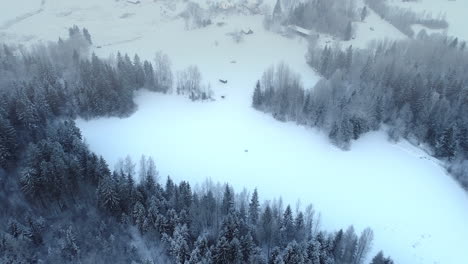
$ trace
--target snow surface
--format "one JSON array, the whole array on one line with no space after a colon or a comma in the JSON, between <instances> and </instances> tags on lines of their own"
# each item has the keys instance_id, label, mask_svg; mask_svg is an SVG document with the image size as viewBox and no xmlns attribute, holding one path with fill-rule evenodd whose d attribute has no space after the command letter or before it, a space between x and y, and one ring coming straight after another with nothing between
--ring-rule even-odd
<instances>
[{"instance_id":1,"label":"snow surface","mask_svg":"<svg viewBox=\"0 0 468 264\"><path fill-rule=\"evenodd\" d=\"M143 154L153 156L163 179L170 174L176 181L187 180L193 184L202 182L206 178L232 184L238 191L245 187L251 190L258 187L261 198L271 199L281 195L285 202L294 205L297 199L301 199L303 205L313 202L316 209L322 213L323 227L333 230L353 224L360 230L368 225L375 230L374 250L383 249L399 263L460 263L465 257L468 240L468 230L465 223L468 218L468 196L444 171L439 165L422 151L405 142L397 144L388 143L383 132L370 133L354 143L351 151L341 151L330 144L325 135L314 129L307 129L292 123L281 123L269 116L238 103L234 96L241 88L233 85L226 89L226 99L213 102L192 103L188 99L173 95L163 95L144 91L139 93L136 99L140 110L127 119L109 118L88 121L78 120L78 124L92 150L103 155L109 163L113 164L128 153L136 160Z\"/></svg>"},{"instance_id":2,"label":"snow surface","mask_svg":"<svg viewBox=\"0 0 468 264\"><path fill-rule=\"evenodd\" d=\"M88 28L94 38L94 50L99 56L107 57L119 51L139 54L143 59L152 59L156 51L161 50L171 57L174 72L193 64L198 65L206 83L210 83L215 93L215 102L190 102L187 98L139 91L136 98L139 110L127 119L105 118L90 121L76 120L91 149L104 156L111 166L129 153L137 161L142 154L154 157L162 177L169 175L176 180L188 180L194 185L210 177L213 181L228 182L237 189L258 187L261 199L272 199L282 195L284 201L294 205L299 198L304 206L312 202L317 210L322 213L323 227L331 231L353 224L360 230L368 226L374 229L375 235L374 253L381 248L399 263L430 263L457 264L465 261L468 244L468 196L444 171L436 161L417 148L404 141L397 144L390 143L383 132L369 133L353 144L351 151L342 151L330 144L326 136L319 131L276 121L269 115L253 110L250 106L252 91L256 81L268 66L284 61L295 71L301 74L306 87L312 87L319 77L305 63L306 42L302 37L288 38L263 30L262 16L218 16L210 27L189 31L185 30L183 21L174 17L185 8L180 2L143 0L138 6L125 1L103 0L45 0L42 6L39 0L14 0L7 3L7 8L0 8L0 41L17 42L28 45L41 41L56 40L58 36L66 36L68 27L74 24ZM371 11L365 23L359 23L355 39L349 42L356 47L364 47L368 41L385 38L405 38L401 33ZM446 10L450 25L449 34L463 36L463 1L422 0L413 4L404 4L416 9ZM236 45L228 33L249 27L255 34L246 36L243 42ZM228 79L228 84L219 84L218 79ZM225 26L217 27L216 22L226 22ZM5 22L21 17L5 27Z\"/></svg>"},{"instance_id":3,"label":"snow surface","mask_svg":"<svg viewBox=\"0 0 468 264\"><path fill-rule=\"evenodd\" d=\"M354 47L365 48L369 42L379 40L392 39L396 40L406 38L406 36L388 22L379 16L371 9L367 7L368 13L366 19L362 22L354 22L355 30L354 39L347 42ZM356 1L357 5L362 7L365 6L363 0Z\"/></svg>"},{"instance_id":4,"label":"snow surface","mask_svg":"<svg viewBox=\"0 0 468 264\"><path fill-rule=\"evenodd\" d=\"M0 29L4 29L10 26L17 21L22 20L22 19L32 15L42 9L42 4L41 0L15 0L14 3L8 3L6 7L4 2L2 4L3 8L0 8Z\"/></svg>"}]
</instances>

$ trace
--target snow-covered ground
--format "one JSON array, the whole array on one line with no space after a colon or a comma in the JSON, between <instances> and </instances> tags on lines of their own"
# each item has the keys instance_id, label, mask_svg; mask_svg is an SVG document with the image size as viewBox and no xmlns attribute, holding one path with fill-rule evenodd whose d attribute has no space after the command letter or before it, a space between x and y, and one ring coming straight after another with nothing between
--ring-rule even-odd
<instances>
[{"instance_id":1,"label":"snow-covered ground","mask_svg":"<svg viewBox=\"0 0 468 264\"><path fill-rule=\"evenodd\" d=\"M0 29L5 29L11 26L16 23L26 19L40 12L41 12L43 6L45 2L41 0L15 0L13 4L8 3L6 7L4 2L2 4L2 8L0 8Z\"/></svg>"},{"instance_id":2,"label":"snow-covered ground","mask_svg":"<svg viewBox=\"0 0 468 264\"><path fill-rule=\"evenodd\" d=\"M114 118L89 121L78 120L78 124L91 148L103 156L112 164L127 154L137 160L142 154L154 156L163 181L168 174L176 180L188 180L192 183L199 183L208 177L215 181L228 182L237 189L258 187L262 198L271 199L281 194L284 201L293 204L300 198L303 205L313 202L316 209L322 213L324 227L332 231L353 223L359 230L369 224L376 232L374 249L383 249L400 263L459 263L466 257L464 249L468 244L468 230L465 223L468 218L468 196L444 171L437 163L421 151L406 142L395 144L389 143L383 132L371 133L354 143L351 151L341 151L330 144L325 135L313 129L307 129L292 123L281 123L238 102L233 96L241 89L248 94L250 88L237 87L233 84L225 89L226 99L213 102L193 103L187 99L173 95L162 95L145 91L138 94L137 101L140 110L130 118L122 119Z\"/></svg>"},{"instance_id":3,"label":"snow-covered ground","mask_svg":"<svg viewBox=\"0 0 468 264\"><path fill-rule=\"evenodd\" d=\"M420 150L406 142L395 144L388 142L383 132L370 133L353 144L351 151L341 151L329 143L326 135L314 129L307 129L292 123L282 123L250 107L251 94L256 81L268 66L284 61L295 71L301 74L306 87L312 87L319 77L305 64L306 41L301 38L287 38L263 29L261 16L217 16L210 27L189 31L185 30L183 20L174 18L184 7L174 1L160 1L144 0L138 5L112 0L45 0L41 8L41 0L30 1L28 6L16 0L8 3L11 11L1 8L0 41L28 44L56 39L67 34L68 27L74 24L88 28L94 38L94 51L100 56L107 57L119 51L138 54L145 59L151 59L157 50L161 50L169 55L173 63L173 70L178 71L192 64L198 65L206 83L210 83L215 93L215 102L191 102L186 98L142 91L137 94L138 112L126 119L111 118L88 121L78 120L78 124L92 150L104 156L110 165L129 154L137 161L142 154L154 156L162 177L169 175L176 180L189 180L192 184L201 183L207 178L221 182L229 182L237 189L258 187L262 198L271 199L281 195L286 202L293 204L300 198L303 205L313 202L322 215L324 227L332 231L353 223L359 231L368 225L375 230L375 249L383 249L399 263L428 263L457 264L465 261L468 244L468 196L444 171L435 161ZM350 43L361 48L369 41L375 39L404 37L400 32L371 12L365 23L358 23L357 36ZM450 24L449 33L462 36L463 32L457 30L466 18L460 13L447 13ZM237 45L227 33L242 29L252 29L255 33L246 37ZM433 8L428 3L435 0L421 0L414 8ZM228 84L220 84L218 79L228 79ZM440 1L448 6L456 2ZM224 22L225 26L217 26L216 22ZM15 17L23 18L11 23Z\"/></svg>"}]
</instances>

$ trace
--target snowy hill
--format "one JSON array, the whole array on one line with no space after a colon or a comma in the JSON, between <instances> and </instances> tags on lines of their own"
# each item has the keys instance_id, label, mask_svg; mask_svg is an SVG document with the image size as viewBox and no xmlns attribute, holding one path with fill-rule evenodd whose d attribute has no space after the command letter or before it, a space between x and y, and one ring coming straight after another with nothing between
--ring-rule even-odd
<instances>
[{"instance_id":1,"label":"snowy hill","mask_svg":"<svg viewBox=\"0 0 468 264\"><path fill-rule=\"evenodd\" d=\"M40 41L50 41L66 35L68 27L74 24L88 28L93 38L93 52L102 57L114 56L118 52L137 53L143 58L151 60L159 49L170 56L175 72L194 64L200 68L204 83L209 83L215 93L215 102L194 103L183 97L157 94L144 91L137 94L138 112L126 119L111 118L88 121L78 120L78 124L92 150L104 156L111 166L129 153L136 161L142 154L153 156L162 176L170 175L177 180L188 180L192 183L202 183L207 177L217 182L229 182L237 189L258 187L261 197L272 199L281 195L286 202L293 204L299 199L303 205L313 202L330 231L352 223L360 230L369 225L375 232L374 249L383 249L399 263L427 263L454 264L464 262L468 240L468 230L465 223L468 218L468 196L434 159L421 150L404 141L396 144L388 142L384 132L371 133L354 143L350 151L342 151L331 145L325 135L319 131L298 126L293 123L283 123L250 108L253 86L266 67L283 61L300 74L306 87L312 87L320 77L306 64L304 57L307 50L307 41L301 37L286 37L264 30L261 15L229 14L214 16L212 25L200 29L186 30L184 20L177 15L185 9L185 4L180 2L143 0L139 4L110 0L47 0L42 2L38 0L10 2L11 9L2 9L0 25L0 41L13 42L30 45ZM468 39L464 24L466 4L461 1L422 0L414 3L391 3L419 11L446 12L450 25L447 33ZM406 37L371 11L365 22L356 22L356 38L343 44L364 48L369 41L386 38L397 39ZM254 34L244 36L244 40L237 44L228 33L250 28ZM333 41L330 36L319 41ZM219 83L219 79L228 80L227 84ZM273 6L275 1L264 1ZM200 4L206 8L207 1Z\"/></svg>"}]
</instances>

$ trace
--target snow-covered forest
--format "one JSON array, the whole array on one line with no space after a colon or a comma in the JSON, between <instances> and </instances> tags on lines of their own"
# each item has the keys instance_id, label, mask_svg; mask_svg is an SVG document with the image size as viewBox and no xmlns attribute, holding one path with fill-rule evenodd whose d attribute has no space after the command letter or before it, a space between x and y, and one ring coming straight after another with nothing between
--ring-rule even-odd
<instances>
[{"instance_id":1,"label":"snow-covered forest","mask_svg":"<svg viewBox=\"0 0 468 264\"><path fill-rule=\"evenodd\" d=\"M104 159L91 152L83 142L81 133L73 121L66 120L75 116L90 117L113 115L122 116L130 114L134 109L132 90L144 87L164 92L164 86L156 88L156 80L164 80L148 61L141 62L136 54L132 62L128 55L118 55L116 65L99 59L93 54L90 60L84 57L92 41L88 30L74 27L69 30L69 38L47 46L37 46L32 51L22 50L19 56L15 47L3 45L1 56L2 101L0 116L2 181L2 207L5 213L0 219L2 226L1 260L5 263L44 262L109 262L126 263L130 262L223 263L306 263L334 262L345 263L363 263L371 247L374 232L368 228L358 236L352 227L329 234L319 229L319 220L312 206L293 212L290 206L278 201L262 205L255 189L250 198L244 194L236 194L229 185L206 185L203 190L193 192L188 182L175 183L168 177L164 186L156 181L159 177L153 158L142 157L139 163L139 182L132 159L128 157L118 170L111 171ZM178 85L178 91L188 91L192 100L200 78L196 68L190 68ZM376 261L392 262L380 254L375 257Z\"/></svg>"},{"instance_id":2,"label":"snow-covered forest","mask_svg":"<svg viewBox=\"0 0 468 264\"><path fill-rule=\"evenodd\" d=\"M343 50L339 48L310 46L307 56L308 63L324 77L312 90L305 90L300 81L300 77L283 64L268 69L257 84L253 94L252 103L255 108L271 113L279 120L292 120L302 124L319 127L327 133L332 142L344 149L349 149L351 141L357 139L366 132L380 129L382 124L388 125L388 132L391 140L397 140L402 137L419 144L426 144L433 155L447 161L448 170L457 178L464 187L468 187L468 165L466 161L468 153L468 121L463 113L467 113L467 76L468 54L466 50L466 42L440 35L429 36L423 31L414 39L396 42L392 41L378 42L367 50L355 50L351 45ZM436 59L432 54L440 54Z\"/></svg>"},{"instance_id":3,"label":"snow-covered forest","mask_svg":"<svg viewBox=\"0 0 468 264\"><path fill-rule=\"evenodd\" d=\"M324 264L463 263L468 242L468 120L466 116L468 101L468 35L465 29L466 4L459 0L124 0L18 0L0 4L0 208L0 263L195 263Z\"/></svg>"}]
</instances>

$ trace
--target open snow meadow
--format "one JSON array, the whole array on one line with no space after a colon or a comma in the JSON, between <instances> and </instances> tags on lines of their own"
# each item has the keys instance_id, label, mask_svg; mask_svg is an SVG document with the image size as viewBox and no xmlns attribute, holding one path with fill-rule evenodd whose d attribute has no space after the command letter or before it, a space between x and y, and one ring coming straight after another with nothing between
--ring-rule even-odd
<instances>
[{"instance_id":1,"label":"open snow meadow","mask_svg":"<svg viewBox=\"0 0 468 264\"><path fill-rule=\"evenodd\" d=\"M421 148L403 140L395 143L389 140L385 131L370 132L352 142L351 149L345 152L332 144L325 133L317 128L308 128L292 122L280 122L270 115L252 108L252 96L256 82L268 67L283 62L300 75L305 88L312 89L321 77L306 62L307 40L300 36L287 36L263 29L263 15L232 14L218 15L210 26L188 30L183 19L176 17L184 7L181 2L143 0L139 4L110 0L40 0L20 1L14 0L10 8L0 8L0 42L20 43L30 47L36 43L56 40L58 36L67 36L68 27L74 25L87 28L93 36L93 51L98 57L115 59L117 52L137 54L143 59L153 60L156 52L161 51L169 56L174 74L191 65L197 65L200 70L203 84L210 86L213 91L213 100L195 102L174 93L165 94L142 90L135 92L136 111L127 118L110 117L87 120L78 117L76 122L91 150L104 157L111 168L128 155L136 162L144 155L154 157L161 183L169 176L177 182L186 180L195 186L201 186L208 180L217 183L230 183L236 191L257 189L262 199L271 200L281 198L286 203L303 207L311 203L321 216L322 228L333 231L352 224L359 233L368 226L374 230L373 248L368 260L382 249L399 264L458 264L467 261L468 237L468 196L465 190L448 174L439 161ZM467 40L466 19L467 4L463 0L452 1L421 0L409 3L390 1L392 5L404 7L419 12L445 13L449 24L446 33ZM342 45L363 48L371 41L386 39L405 39L405 35L370 10L367 22L357 22L355 37ZM237 44L229 34L234 30L253 30ZM333 41L332 37L324 34L319 41ZM272 8L277 1L267 0Z\"/></svg>"}]
</instances>

